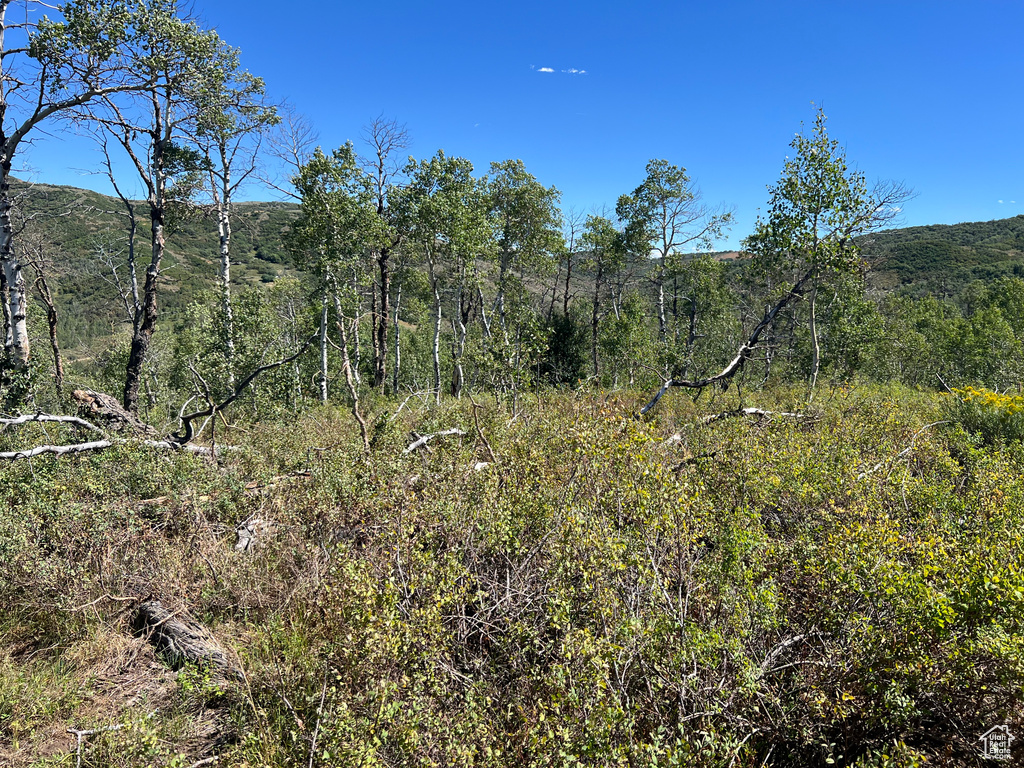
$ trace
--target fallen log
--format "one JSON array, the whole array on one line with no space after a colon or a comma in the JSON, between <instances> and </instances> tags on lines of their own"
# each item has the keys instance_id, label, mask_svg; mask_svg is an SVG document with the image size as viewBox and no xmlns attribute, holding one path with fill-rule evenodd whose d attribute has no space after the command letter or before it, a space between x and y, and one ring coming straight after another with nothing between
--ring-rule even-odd
<instances>
[{"instance_id":1,"label":"fallen log","mask_svg":"<svg viewBox=\"0 0 1024 768\"><path fill-rule=\"evenodd\" d=\"M102 423L106 429L116 432L126 430L145 435L155 435L156 431L152 426L142 421L134 414L128 411L114 398L107 394L87 389L72 391L72 398L77 403L79 411Z\"/></svg>"},{"instance_id":2,"label":"fallen log","mask_svg":"<svg viewBox=\"0 0 1024 768\"><path fill-rule=\"evenodd\" d=\"M97 426L76 416L55 415L39 412L34 414L29 414L11 418L0 418L0 426L15 426L30 423L62 423L72 425L98 433L106 437L106 434Z\"/></svg>"},{"instance_id":3,"label":"fallen log","mask_svg":"<svg viewBox=\"0 0 1024 768\"><path fill-rule=\"evenodd\" d=\"M94 451L104 450L113 446L128 444L127 440L117 440L106 439L95 441L64 445L43 445L16 451L0 452L0 460L19 460L45 454L53 454L59 456ZM165 450L179 450L206 456L219 455L232 450L237 450L238 446L219 445L214 448L189 444L181 445L174 442L151 440L143 440L138 443L151 448Z\"/></svg>"},{"instance_id":4,"label":"fallen log","mask_svg":"<svg viewBox=\"0 0 1024 768\"><path fill-rule=\"evenodd\" d=\"M175 670L180 669L187 664L204 667L220 676L238 675L237 666L230 661L226 652L207 629L181 612L170 611L158 600L148 600L141 603L135 616L134 627L136 633L146 638Z\"/></svg>"}]
</instances>

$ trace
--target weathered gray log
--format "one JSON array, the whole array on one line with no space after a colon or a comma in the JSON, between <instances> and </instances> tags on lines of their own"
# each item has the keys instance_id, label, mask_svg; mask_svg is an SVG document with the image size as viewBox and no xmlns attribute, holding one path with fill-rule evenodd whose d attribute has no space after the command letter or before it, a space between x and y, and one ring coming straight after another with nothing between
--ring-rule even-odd
<instances>
[{"instance_id":1,"label":"weathered gray log","mask_svg":"<svg viewBox=\"0 0 1024 768\"><path fill-rule=\"evenodd\" d=\"M135 618L135 631L150 641L174 670L189 664L205 667L216 673L224 676L237 674L237 669L221 646L206 628L180 612L171 612L158 600L147 600L140 605Z\"/></svg>"},{"instance_id":2,"label":"weathered gray log","mask_svg":"<svg viewBox=\"0 0 1024 768\"><path fill-rule=\"evenodd\" d=\"M107 429L116 432L126 429L139 434L148 435L156 434L156 430L122 407L121 403L113 397L104 393L86 389L72 391L72 397L78 405L79 411L100 423Z\"/></svg>"}]
</instances>

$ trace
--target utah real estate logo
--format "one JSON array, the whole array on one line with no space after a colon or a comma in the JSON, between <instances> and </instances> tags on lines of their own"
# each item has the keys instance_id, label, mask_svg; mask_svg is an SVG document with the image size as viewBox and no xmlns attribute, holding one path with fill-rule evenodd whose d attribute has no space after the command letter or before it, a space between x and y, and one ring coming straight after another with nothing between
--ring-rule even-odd
<instances>
[{"instance_id":1,"label":"utah real estate logo","mask_svg":"<svg viewBox=\"0 0 1024 768\"><path fill-rule=\"evenodd\" d=\"M983 745L982 756L989 759L998 760L1009 760L1011 756L1011 743L1015 738L1010 732L1008 725L994 726L979 738Z\"/></svg>"}]
</instances>

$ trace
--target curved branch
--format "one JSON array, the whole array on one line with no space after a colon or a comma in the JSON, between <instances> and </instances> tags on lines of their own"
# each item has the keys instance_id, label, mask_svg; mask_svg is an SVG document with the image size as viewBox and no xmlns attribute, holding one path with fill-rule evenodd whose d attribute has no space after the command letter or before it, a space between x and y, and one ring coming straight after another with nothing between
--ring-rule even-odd
<instances>
[{"instance_id":1,"label":"curved branch","mask_svg":"<svg viewBox=\"0 0 1024 768\"><path fill-rule=\"evenodd\" d=\"M275 362L260 366L239 383L232 393L219 403L212 403L206 408L180 417L182 424L182 431L171 436L170 442L180 447L186 446L195 436L195 432L192 422L198 419L211 416L222 410L239 398L249 386L260 374L289 363L301 356L318 337L319 331L308 338L294 354Z\"/></svg>"}]
</instances>

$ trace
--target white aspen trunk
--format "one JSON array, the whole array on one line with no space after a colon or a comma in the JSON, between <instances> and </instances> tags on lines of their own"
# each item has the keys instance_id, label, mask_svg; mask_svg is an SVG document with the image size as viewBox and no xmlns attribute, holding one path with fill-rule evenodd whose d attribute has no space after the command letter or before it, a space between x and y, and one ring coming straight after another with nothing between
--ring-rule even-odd
<instances>
[{"instance_id":1,"label":"white aspen trunk","mask_svg":"<svg viewBox=\"0 0 1024 768\"><path fill-rule=\"evenodd\" d=\"M360 307L357 307L353 326L353 349L351 373L357 385L361 383L360 369L361 365L360 336L360 324L359 319L360 311ZM357 298L357 303L361 304L360 294L358 288L358 275L355 269L353 269L352 276L352 283L353 293ZM341 316L339 308L339 317Z\"/></svg>"},{"instance_id":2,"label":"white aspen trunk","mask_svg":"<svg viewBox=\"0 0 1024 768\"><path fill-rule=\"evenodd\" d=\"M320 349L319 392L320 403L326 403L328 400L328 383L327 379L328 367L328 289L325 283L322 298L321 317L319 337Z\"/></svg>"},{"instance_id":3,"label":"white aspen trunk","mask_svg":"<svg viewBox=\"0 0 1024 768\"><path fill-rule=\"evenodd\" d=\"M667 336L667 323L665 305L664 278L665 268L665 254L663 253L661 257L656 279L657 289L657 306L659 326L659 342L665 343Z\"/></svg>"},{"instance_id":4,"label":"white aspen trunk","mask_svg":"<svg viewBox=\"0 0 1024 768\"><path fill-rule=\"evenodd\" d=\"M352 402L352 413L359 426L365 452L369 452L370 448L369 436L366 422L360 411L360 405L356 380L352 373L352 367L348 351L348 341L344 317L342 313L340 300L335 290L334 299L337 317L337 325L339 332L341 344L343 372Z\"/></svg>"},{"instance_id":5,"label":"white aspen trunk","mask_svg":"<svg viewBox=\"0 0 1024 768\"><path fill-rule=\"evenodd\" d=\"M0 304L2 306L4 355L9 357L13 339L8 286L6 272L3 264L0 264Z\"/></svg>"},{"instance_id":6,"label":"white aspen trunk","mask_svg":"<svg viewBox=\"0 0 1024 768\"><path fill-rule=\"evenodd\" d=\"M432 355L433 359L433 365L435 396L436 403L440 405L441 393L440 348L440 341L442 314L441 301L433 256L428 246L427 257L428 275L434 299L435 319Z\"/></svg>"},{"instance_id":7,"label":"white aspen trunk","mask_svg":"<svg viewBox=\"0 0 1024 768\"><path fill-rule=\"evenodd\" d=\"M27 303L27 290L22 270L13 248L13 230L10 218L9 178L5 168L1 172L4 176L0 181L0 260L4 274L4 281L7 293L4 309L5 345L11 363L17 368L22 369L28 366L30 355L30 347L26 321Z\"/></svg>"},{"instance_id":8,"label":"white aspen trunk","mask_svg":"<svg viewBox=\"0 0 1024 768\"><path fill-rule=\"evenodd\" d=\"M459 399L464 385L464 373L462 363L467 335L467 329L463 320L464 310L464 292L463 285L466 276L462 275L457 296L456 320L452 322L454 335L453 350L454 366L453 364L452 391L453 397Z\"/></svg>"},{"instance_id":9,"label":"white aspen trunk","mask_svg":"<svg viewBox=\"0 0 1024 768\"><path fill-rule=\"evenodd\" d=\"M436 394L436 402L440 404L441 394L440 348L440 342L442 315L441 302L436 280L432 280L435 309L435 322L433 344L433 355L434 383Z\"/></svg>"},{"instance_id":10,"label":"white aspen trunk","mask_svg":"<svg viewBox=\"0 0 1024 768\"><path fill-rule=\"evenodd\" d=\"M484 298L481 287L478 284L477 291L480 304L481 317L484 328L484 338L490 338L491 334L490 320L487 315Z\"/></svg>"},{"instance_id":11,"label":"white aspen trunk","mask_svg":"<svg viewBox=\"0 0 1024 768\"><path fill-rule=\"evenodd\" d=\"M13 248L13 230L10 217L11 206L9 185L13 150L17 142L17 137L8 137L6 131L7 94L12 85L8 80L8 72L0 56L0 150L0 232L0 269L3 273L0 288L0 298L3 304L3 312L5 352L9 362L19 369L27 366L30 350L25 319L25 294L24 279ZM0 50L4 50L4 40L6 29L6 12L10 2L2 2L0 6Z\"/></svg>"},{"instance_id":12,"label":"white aspen trunk","mask_svg":"<svg viewBox=\"0 0 1024 768\"><path fill-rule=\"evenodd\" d=\"M504 293L506 281L506 277L511 261L511 254L503 253L501 258L497 283L497 292L492 311L498 317L499 323L504 331L505 323L505 308ZM507 332L506 334L506 343L507 341Z\"/></svg>"},{"instance_id":13,"label":"white aspen trunk","mask_svg":"<svg viewBox=\"0 0 1024 768\"><path fill-rule=\"evenodd\" d=\"M401 362L400 331L399 317L402 287L400 282L397 289L394 311L394 360L393 383L393 392L397 394L399 386L399 378Z\"/></svg>"},{"instance_id":14,"label":"white aspen trunk","mask_svg":"<svg viewBox=\"0 0 1024 768\"><path fill-rule=\"evenodd\" d=\"M234 359L235 350L233 326L233 312L231 300L230 279L231 262L230 257L231 224L230 207L230 166L225 145L221 144L220 148L222 173L221 184L221 194L217 195L214 184L215 200L217 207L220 262L221 294L224 323L225 355L228 368L229 385L233 388L235 382ZM214 181L212 170L210 182Z\"/></svg>"},{"instance_id":15,"label":"white aspen trunk","mask_svg":"<svg viewBox=\"0 0 1024 768\"><path fill-rule=\"evenodd\" d=\"M820 366L820 345L818 337L816 318L816 307L817 287L816 283L811 290L809 300L809 327L812 340L812 364L810 382L810 387L812 394L815 388Z\"/></svg>"}]
</instances>

